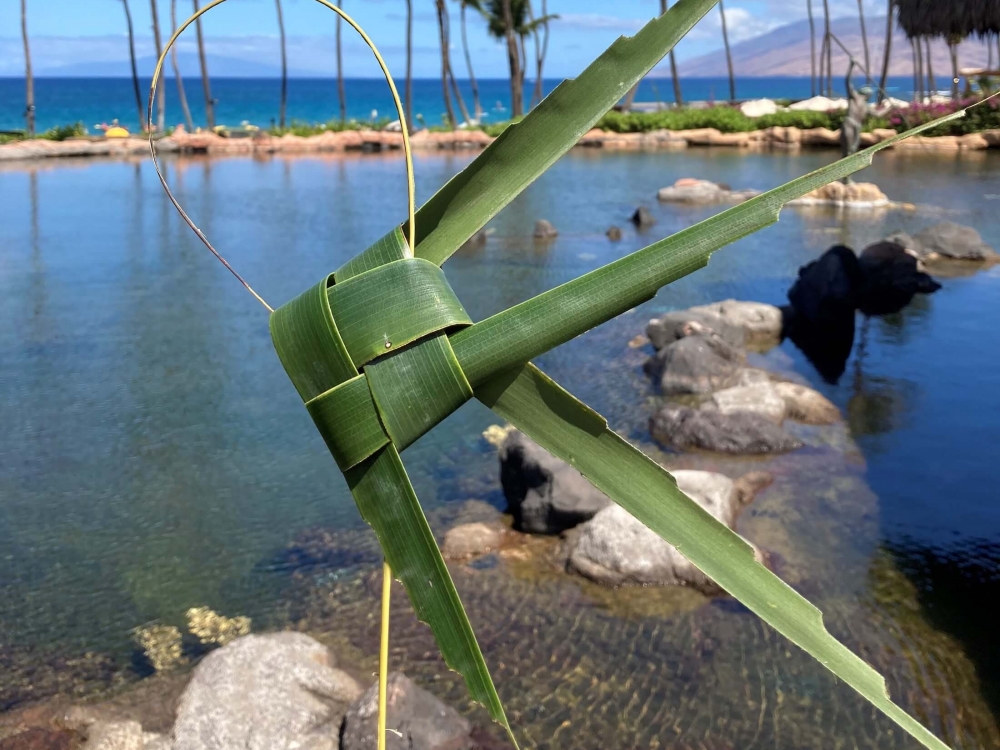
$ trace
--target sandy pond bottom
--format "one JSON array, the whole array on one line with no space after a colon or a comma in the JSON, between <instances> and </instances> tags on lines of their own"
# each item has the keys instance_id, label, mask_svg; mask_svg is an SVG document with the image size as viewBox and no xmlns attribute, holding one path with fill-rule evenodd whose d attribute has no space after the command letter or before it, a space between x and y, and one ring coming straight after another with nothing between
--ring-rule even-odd
<instances>
[{"instance_id":1,"label":"sandy pond bottom","mask_svg":"<svg viewBox=\"0 0 1000 750\"><path fill-rule=\"evenodd\" d=\"M6 428L0 436L0 704L11 716L40 699L86 699L117 692L125 701L142 674L129 638L132 628L154 620L181 625L187 607L208 605L226 614L251 614L258 629L296 627L320 637L361 676L375 670L379 568L376 548L270 349L264 317L182 230L144 165L96 164L0 173L0 198L15 220L1 225L0 316L15 323L0 330L0 405ZM823 610L828 627L886 676L892 696L957 749L997 746L998 657L983 604L997 593L1000 514L990 502L1000 397L998 273L946 281L944 290L891 318L871 321L839 384L824 383L789 342L761 357L759 364L803 377L843 409L843 425L799 430L808 447L785 457L745 460L661 453L650 443L645 424L658 398L640 369L645 353L625 345L656 312L732 297L780 304L797 268L837 241L862 246L898 228L915 230L944 217L972 225L1000 247L990 178L1000 159L889 154L867 176L916 212L862 216L787 210L779 224L718 254L706 269L673 285L641 308L541 358L540 365L669 467L713 469L733 476L766 468L776 480L742 516L738 531L770 553L777 573ZM516 731L527 748L911 748L914 743L734 601L676 589L603 589L560 571L557 540L535 539L452 570ZM684 154L571 154L500 216L486 248L458 253L446 270L475 320L625 254L716 211L656 205L655 190L688 175L764 190L829 160L829 155L757 155L692 151ZM365 158L170 163L168 171L197 218L270 302L283 301L369 243L403 212L401 166L391 159ZM502 507L495 452L479 435L496 418L470 404L403 456L436 532L482 511L471 499ZM398 590L394 598L393 663L487 725ZM644 202L659 220L651 231L611 244L602 234ZM426 196L465 163L466 156L419 159L418 190ZM528 236L535 218L549 218L562 232L554 243L536 244Z\"/></svg>"}]
</instances>

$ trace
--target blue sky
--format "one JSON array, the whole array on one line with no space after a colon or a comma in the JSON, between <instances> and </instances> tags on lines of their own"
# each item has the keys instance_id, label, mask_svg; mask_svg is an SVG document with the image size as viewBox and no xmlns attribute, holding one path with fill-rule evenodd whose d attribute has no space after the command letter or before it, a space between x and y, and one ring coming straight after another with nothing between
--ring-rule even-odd
<instances>
[{"instance_id":1,"label":"blue sky","mask_svg":"<svg viewBox=\"0 0 1000 750\"><path fill-rule=\"evenodd\" d=\"M28 16L34 65L39 72L76 62L122 60L128 55L121 0L28 0ZM573 76L619 35L632 33L659 11L659 0L548 0L548 10L561 16L553 25L546 74L554 77ZM274 0L230 0L205 16L205 31L213 54L277 65L276 18ZM312 0L283 0L286 29L289 39L289 63L292 70L320 73L333 70L332 39L336 16ZM352 15L374 39L396 76L404 70L405 1L401 0L344 0L344 10ZM806 0L727 0L726 11L731 41L736 42L806 16ZM415 17L414 38L414 66L417 77L434 77L439 71L437 26L433 0L413 0ZM19 3L15 0L0 0L0 75L19 75L24 68L19 36ZM487 35L482 19L469 16L469 40L478 76L501 77L507 75L505 49ZM681 59L708 53L721 46L719 12L714 9L677 48ZM377 76L378 71L361 42L345 27L345 73L349 76ZM150 0L130 0L140 57L152 55ZM452 22L452 54L455 71L463 71L457 2L448 1ZM830 0L832 16L857 14L856 0ZM169 27L170 0L158 0L161 26ZM864 0L871 16L884 11L884 0ZM193 48L194 33L187 33L179 44L182 52ZM179 17L191 12L191 0L177 0ZM818 11L822 0L812 0Z\"/></svg>"}]
</instances>

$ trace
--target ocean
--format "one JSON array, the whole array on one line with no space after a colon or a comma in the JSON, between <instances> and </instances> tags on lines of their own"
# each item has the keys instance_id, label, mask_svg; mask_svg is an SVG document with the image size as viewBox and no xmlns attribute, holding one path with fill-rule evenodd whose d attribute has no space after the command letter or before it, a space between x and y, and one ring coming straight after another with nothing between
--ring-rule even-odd
<instances>
[{"instance_id":1,"label":"ocean","mask_svg":"<svg viewBox=\"0 0 1000 750\"><path fill-rule=\"evenodd\" d=\"M117 119L125 126L135 131L139 120L130 78L40 78L35 81L37 130L80 121L94 133L96 125ZM212 78L212 96L217 99L217 124L237 125L244 121L265 128L278 118L280 83L279 79ZM293 78L289 80L288 119L316 124L340 117L335 79ZM394 116L391 97L383 79L347 79L346 84L347 118L363 121ZM738 78L736 85L737 98L808 98L812 92L809 77L770 77L766 78ZM0 131L24 129L24 78L0 78ZM428 125L441 124L445 111L439 79L418 79L413 81L414 113ZM504 121L509 117L509 85L506 79L479 80L480 97L488 122ZM682 81L683 95L686 101L722 100L728 98L728 81L724 78L687 78ZM670 78L651 78L642 82L636 101L673 101ZM185 78L185 88L195 124L204 124L204 102L199 78ZM166 79L167 125L183 122L174 80ZM909 97L913 84L909 76L890 79L889 91L893 96ZM458 82L471 112L472 98L468 81ZM560 83L559 79L545 80L546 94ZM146 78L141 83L144 100L150 83ZM530 101L533 84L528 81L526 101ZM843 84L838 80L836 84L838 92Z\"/></svg>"}]
</instances>

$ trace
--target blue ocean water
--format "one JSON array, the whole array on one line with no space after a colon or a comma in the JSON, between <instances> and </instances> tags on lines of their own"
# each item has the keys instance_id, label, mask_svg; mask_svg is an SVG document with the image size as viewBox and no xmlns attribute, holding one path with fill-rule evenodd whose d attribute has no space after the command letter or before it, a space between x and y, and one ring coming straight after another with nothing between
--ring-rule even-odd
<instances>
[{"instance_id":1,"label":"blue ocean water","mask_svg":"<svg viewBox=\"0 0 1000 750\"><path fill-rule=\"evenodd\" d=\"M41 130L64 124L80 121L93 131L95 125L116 119L134 131L139 120L130 78L38 78L35 83L37 128ZM279 79L212 78L212 96L217 99L216 123L234 125L246 121L264 128L278 117L280 86ZM340 116L335 79L294 78L289 81L288 118L312 123L325 122ZM373 117L389 117L394 109L386 83L380 79L347 79L346 84L347 117L364 121ZM738 78L736 92L740 100L764 97L806 98L812 94L809 77ZM24 128L24 78L0 78L0 131ZM443 120L444 106L439 79L418 79L413 82L414 112L428 124L438 124ZM479 81L480 97L488 122L509 119L509 85L507 79L486 79ZM728 97L728 83L726 78L688 78L681 81L686 101L722 100ZM670 79L646 79L641 85L636 101L672 101L673 91ZM204 102L199 78L185 78L185 89L195 123L204 123ZM173 79L166 80L167 119L168 125L183 122ZM913 85L909 77L890 78L889 93L907 98ZM458 82L468 107L472 109L471 89L467 81ZM544 81L546 94L561 82L557 78ZM148 92L149 80L140 82L144 98ZM530 101L533 84L528 81L526 101Z\"/></svg>"}]
</instances>

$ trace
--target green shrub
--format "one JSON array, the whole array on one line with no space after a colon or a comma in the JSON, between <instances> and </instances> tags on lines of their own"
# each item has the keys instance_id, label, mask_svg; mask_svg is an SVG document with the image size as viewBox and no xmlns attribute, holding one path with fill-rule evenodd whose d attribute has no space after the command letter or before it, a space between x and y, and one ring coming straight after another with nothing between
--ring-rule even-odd
<instances>
[{"instance_id":1,"label":"green shrub","mask_svg":"<svg viewBox=\"0 0 1000 750\"><path fill-rule=\"evenodd\" d=\"M86 126L80 121L72 124L57 126L40 133L37 137L41 139L56 141L63 141L70 138L86 136L88 133Z\"/></svg>"}]
</instances>

